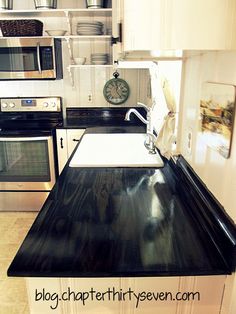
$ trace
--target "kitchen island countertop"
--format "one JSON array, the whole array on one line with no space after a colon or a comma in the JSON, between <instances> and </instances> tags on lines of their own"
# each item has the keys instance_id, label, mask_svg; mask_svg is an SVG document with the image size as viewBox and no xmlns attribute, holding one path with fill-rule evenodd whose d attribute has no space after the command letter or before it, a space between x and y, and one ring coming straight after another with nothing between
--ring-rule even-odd
<instances>
[{"instance_id":1,"label":"kitchen island countertop","mask_svg":"<svg viewBox=\"0 0 236 314\"><path fill-rule=\"evenodd\" d=\"M8 270L8 276L37 277L93 277L168 276L228 274L231 272L227 262L201 225L196 223L192 215L192 209L179 192L179 188L174 171L174 164L165 160L165 167L160 169L140 168L69 168L70 159L63 171L31 228ZM93 129L92 132L116 132L112 129Z\"/></svg>"}]
</instances>

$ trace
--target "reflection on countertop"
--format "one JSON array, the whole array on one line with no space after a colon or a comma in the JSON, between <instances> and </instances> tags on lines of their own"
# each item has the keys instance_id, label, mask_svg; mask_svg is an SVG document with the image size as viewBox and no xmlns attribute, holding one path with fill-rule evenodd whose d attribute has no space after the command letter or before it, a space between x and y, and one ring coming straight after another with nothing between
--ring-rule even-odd
<instances>
[{"instance_id":1,"label":"reflection on countertop","mask_svg":"<svg viewBox=\"0 0 236 314\"><path fill-rule=\"evenodd\" d=\"M77 277L160 276L168 276L226 274L231 272L229 265L201 223L196 224L195 219L192 215L194 208L190 207L188 200L183 198L180 186L185 184L182 178L175 174L173 162L166 162L165 167L160 169L126 168L70 168L66 166L54 188L34 223L11 265L7 274L11 276L40 277Z\"/></svg>"}]
</instances>

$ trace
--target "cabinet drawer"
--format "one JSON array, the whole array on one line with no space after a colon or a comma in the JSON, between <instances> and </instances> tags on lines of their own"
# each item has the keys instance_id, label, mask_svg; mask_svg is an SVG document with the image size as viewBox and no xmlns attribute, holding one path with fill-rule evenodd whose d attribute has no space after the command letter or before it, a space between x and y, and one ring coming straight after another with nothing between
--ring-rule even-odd
<instances>
[{"instance_id":1,"label":"cabinet drawer","mask_svg":"<svg viewBox=\"0 0 236 314\"><path fill-rule=\"evenodd\" d=\"M57 129L56 132L57 147L58 163L59 172L60 174L65 165L68 159L67 144L67 133L65 129Z\"/></svg>"},{"instance_id":2,"label":"cabinet drawer","mask_svg":"<svg viewBox=\"0 0 236 314\"><path fill-rule=\"evenodd\" d=\"M74 149L80 140L85 131L85 129L68 129L67 132L67 146L68 158L70 157Z\"/></svg>"}]
</instances>

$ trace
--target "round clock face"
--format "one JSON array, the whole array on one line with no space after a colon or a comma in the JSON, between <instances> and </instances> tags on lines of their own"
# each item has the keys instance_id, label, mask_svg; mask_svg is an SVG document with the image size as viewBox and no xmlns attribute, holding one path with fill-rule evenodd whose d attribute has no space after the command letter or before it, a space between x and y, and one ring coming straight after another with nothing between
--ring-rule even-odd
<instances>
[{"instance_id":1,"label":"round clock face","mask_svg":"<svg viewBox=\"0 0 236 314\"><path fill-rule=\"evenodd\" d=\"M115 78L110 80L105 84L103 92L105 99L110 103L115 105L119 105L122 104L128 99L130 90L128 85L127 82L122 79L118 78Z\"/></svg>"}]
</instances>

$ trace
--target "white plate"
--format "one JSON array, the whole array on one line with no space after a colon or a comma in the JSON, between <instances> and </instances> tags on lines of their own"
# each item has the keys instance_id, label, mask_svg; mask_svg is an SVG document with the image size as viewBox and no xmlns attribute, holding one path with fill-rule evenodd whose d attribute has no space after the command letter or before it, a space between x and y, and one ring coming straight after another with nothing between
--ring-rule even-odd
<instances>
[{"instance_id":1,"label":"white plate","mask_svg":"<svg viewBox=\"0 0 236 314\"><path fill-rule=\"evenodd\" d=\"M104 31L100 28L77 28L77 31L96 31L101 32Z\"/></svg>"},{"instance_id":2,"label":"white plate","mask_svg":"<svg viewBox=\"0 0 236 314\"><path fill-rule=\"evenodd\" d=\"M92 53L91 56L108 56L108 53Z\"/></svg>"},{"instance_id":3,"label":"white plate","mask_svg":"<svg viewBox=\"0 0 236 314\"><path fill-rule=\"evenodd\" d=\"M97 61L106 60L110 57L109 56L105 56L101 57L103 56L99 57L95 57L91 56L91 59Z\"/></svg>"},{"instance_id":4,"label":"white plate","mask_svg":"<svg viewBox=\"0 0 236 314\"><path fill-rule=\"evenodd\" d=\"M103 65L108 64L108 63L107 59L106 61L92 61L90 62L94 65Z\"/></svg>"},{"instance_id":5,"label":"white plate","mask_svg":"<svg viewBox=\"0 0 236 314\"><path fill-rule=\"evenodd\" d=\"M92 60L97 61L107 60L108 59L108 55L107 57L96 57L98 58L91 57Z\"/></svg>"},{"instance_id":6,"label":"white plate","mask_svg":"<svg viewBox=\"0 0 236 314\"><path fill-rule=\"evenodd\" d=\"M104 26L102 25L77 25L77 28L101 28Z\"/></svg>"},{"instance_id":7,"label":"white plate","mask_svg":"<svg viewBox=\"0 0 236 314\"><path fill-rule=\"evenodd\" d=\"M103 59L101 60L106 59L108 58L108 55L104 56L106 55L102 56L92 56L91 54L91 59L98 60L99 60Z\"/></svg>"},{"instance_id":8,"label":"white plate","mask_svg":"<svg viewBox=\"0 0 236 314\"><path fill-rule=\"evenodd\" d=\"M91 58L91 61L95 62L99 62L106 61L104 62L108 61L108 58L101 59L103 58L99 59L95 59Z\"/></svg>"},{"instance_id":9,"label":"white plate","mask_svg":"<svg viewBox=\"0 0 236 314\"><path fill-rule=\"evenodd\" d=\"M101 32L82 32L78 31L77 34L80 35L85 36L89 36L92 35L90 36L97 35L103 35L103 33Z\"/></svg>"},{"instance_id":10,"label":"white plate","mask_svg":"<svg viewBox=\"0 0 236 314\"><path fill-rule=\"evenodd\" d=\"M96 26L103 26L103 23L101 22L96 21L92 22L79 22L78 21L77 26L89 26L87 25Z\"/></svg>"}]
</instances>

